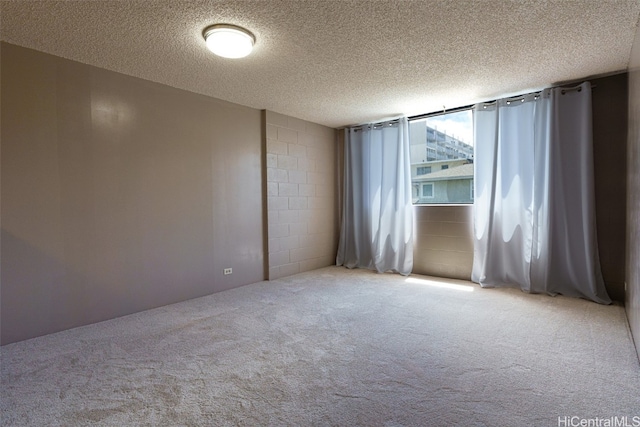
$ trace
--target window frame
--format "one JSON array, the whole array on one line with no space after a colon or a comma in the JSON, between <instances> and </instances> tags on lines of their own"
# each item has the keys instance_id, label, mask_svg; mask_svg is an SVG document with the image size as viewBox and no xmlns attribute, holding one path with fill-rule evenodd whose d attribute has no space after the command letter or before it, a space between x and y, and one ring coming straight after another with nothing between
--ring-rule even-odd
<instances>
[{"instance_id":1,"label":"window frame","mask_svg":"<svg viewBox=\"0 0 640 427\"><path fill-rule=\"evenodd\" d=\"M432 172L432 167L430 166L418 166L416 169L416 176L421 176L426 175ZM421 170L427 170L427 169L429 170L421 173Z\"/></svg>"},{"instance_id":2,"label":"window frame","mask_svg":"<svg viewBox=\"0 0 640 427\"><path fill-rule=\"evenodd\" d=\"M423 183L425 182L415 182L420 185L420 191L417 200L411 204L416 207L469 206L474 206L475 202L474 184L475 178L475 164L474 167L474 173L470 180L470 202L430 203L420 202L420 199L431 199L435 198L435 182ZM436 112L417 115L408 117L409 123L420 120L466 111L471 111L471 122L473 127L473 119L474 105L467 105L464 106ZM427 197L422 195L423 187L426 184L431 184L432 188L432 196ZM421 166L416 166L416 177L423 177L427 174L418 174L418 170ZM470 163L474 164L475 159L472 157L467 159ZM467 145L475 146L475 142ZM450 159L453 160L463 160L462 156L460 159ZM427 150L429 150L430 146L427 146ZM446 166L444 170L449 169ZM428 127L427 132L429 132Z\"/></svg>"},{"instance_id":3,"label":"window frame","mask_svg":"<svg viewBox=\"0 0 640 427\"><path fill-rule=\"evenodd\" d=\"M435 196L435 183L433 182L427 182L425 183L421 183L421 191L422 195L421 198L425 198L427 199L436 197ZM430 196L424 195L424 190L426 187L430 187L431 189L431 194Z\"/></svg>"}]
</instances>

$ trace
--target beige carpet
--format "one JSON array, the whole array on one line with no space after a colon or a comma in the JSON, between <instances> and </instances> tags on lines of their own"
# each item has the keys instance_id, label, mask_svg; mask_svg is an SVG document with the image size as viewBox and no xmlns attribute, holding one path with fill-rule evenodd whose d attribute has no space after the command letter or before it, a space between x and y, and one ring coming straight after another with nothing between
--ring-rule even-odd
<instances>
[{"instance_id":1,"label":"beige carpet","mask_svg":"<svg viewBox=\"0 0 640 427\"><path fill-rule=\"evenodd\" d=\"M142 313L1 347L1 413L3 426L131 426L251 426L258 425L297 426L559 426L559 420L607 418L640 420L640 370L622 306L604 306L578 299L525 294L517 290L482 289L470 283L394 275L331 267L270 282L263 282Z\"/></svg>"}]
</instances>

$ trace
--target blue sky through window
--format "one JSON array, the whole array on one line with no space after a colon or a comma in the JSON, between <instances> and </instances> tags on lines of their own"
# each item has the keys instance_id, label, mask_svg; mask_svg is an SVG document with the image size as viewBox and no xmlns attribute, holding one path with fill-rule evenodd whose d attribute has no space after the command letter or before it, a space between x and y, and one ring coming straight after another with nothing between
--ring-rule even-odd
<instances>
[{"instance_id":1,"label":"blue sky through window","mask_svg":"<svg viewBox=\"0 0 640 427\"><path fill-rule=\"evenodd\" d=\"M465 110L457 112L444 114L427 118L427 126L431 127L443 132L472 146L473 146L473 135L472 110Z\"/></svg>"}]
</instances>

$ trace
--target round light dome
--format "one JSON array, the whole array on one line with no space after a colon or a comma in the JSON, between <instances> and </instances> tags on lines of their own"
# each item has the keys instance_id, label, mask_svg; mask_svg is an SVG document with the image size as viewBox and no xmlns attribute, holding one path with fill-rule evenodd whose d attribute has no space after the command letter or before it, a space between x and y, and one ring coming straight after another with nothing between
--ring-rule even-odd
<instances>
[{"instance_id":1,"label":"round light dome","mask_svg":"<svg viewBox=\"0 0 640 427\"><path fill-rule=\"evenodd\" d=\"M219 56L227 58L241 58L250 54L253 48L255 38L253 34L243 28L227 24L217 24L206 28L203 33L204 38L207 46L210 51Z\"/></svg>"}]
</instances>

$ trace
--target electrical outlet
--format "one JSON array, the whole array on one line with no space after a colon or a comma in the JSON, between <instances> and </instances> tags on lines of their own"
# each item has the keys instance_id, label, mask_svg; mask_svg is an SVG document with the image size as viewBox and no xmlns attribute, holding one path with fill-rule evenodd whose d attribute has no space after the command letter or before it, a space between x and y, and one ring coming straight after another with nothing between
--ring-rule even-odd
<instances>
[{"instance_id":1,"label":"electrical outlet","mask_svg":"<svg viewBox=\"0 0 640 427\"><path fill-rule=\"evenodd\" d=\"M225 268L223 272L225 276L226 275L231 275L232 273L232 268Z\"/></svg>"}]
</instances>

